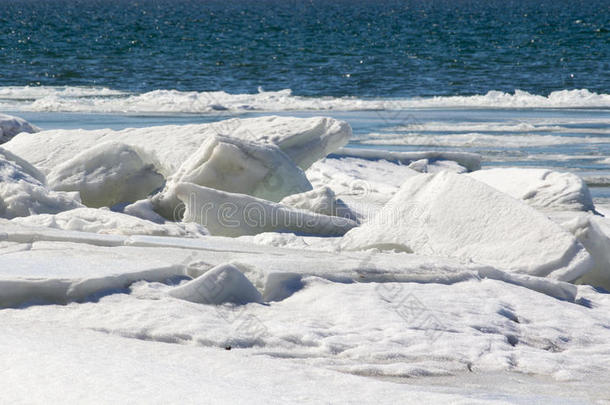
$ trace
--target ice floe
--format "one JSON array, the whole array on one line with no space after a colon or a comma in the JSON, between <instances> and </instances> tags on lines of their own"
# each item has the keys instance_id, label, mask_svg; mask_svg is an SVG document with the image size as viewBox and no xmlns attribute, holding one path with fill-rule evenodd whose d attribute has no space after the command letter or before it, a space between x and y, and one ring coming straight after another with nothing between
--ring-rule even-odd
<instances>
[{"instance_id":1,"label":"ice floe","mask_svg":"<svg viewBox=\"0 0 610 405\"><path fill-rule=\"evenodd\" d=\"M155 164L143 154L138 152L136 148L120 142L110 141L89 148L55 167L48 173L47 180L50 188L59 191L78 191L83 203L89 207L110 207L120 203L130 203L144 198L165 184L165 179L157 170Z\"/></svg>"},{"instance_id":2,"label":"ice floe","mask_svg":"<svg viewBox=\"0 0 610 405\"><path fill-rule=\"evenodd\" d=\"M175 194L175 186L180 183L185 182L234 193L246 194L276 202L289 195L311 190L312 187L302 170L274 144L257 143L229 137L214 135L204 140L200 148L187 159L173 175L168 178L168 182L165 190L153 198L153 204L158 212L170 219L180 219L175 211L179 201Z\"/></svg>"},{"instance_id":3,"label":"ice floe","mask_svg":"<svg viewBox=\"0 0 610 405\"><path fill-rule=\"evenodd\" d=\"M351 135L351 129L347 123L341 121L323 117L303 118L268 116L243 119L234 119L205 124L187 125L175 125L141 128L130 128L118 131L108 129L98 130L54 130L44 131L34 136L30 134L22 134L14 138L3 147L21 156L46 174L55 167L69 160L84 150L108 141L122 142L135 148L160 164L159 171L166 177L173 175L188 158L196 152L207 138L217 135L226 136L252 142L275 144L304 170L310 163L319 159L346 143Z\"/></svg>"},{"instance_id":4,"label":"ice floe","mask_svg":"<svg viewBox=\"0 0 610 405\"><path fill-rule=\"evenodd\" d=\"M342 244L345 249L366 249L375 248L419 253L429 255L451 256L491 265L500 269L538 276L549 276L558 280L572 281L589 271L593 265L591 257L576 239L542 214L509 196L465 175L443 172L435 175L423 174L408 179L388 204L376 215L363 225L347 233Z\"/></svg>"},{"instance_id":5,"label":"ice floe","mask_svg":"<svg viewBox=\"0 0 610 405\"><path fill-rule=\"evenodd\" d=\"M18 134L22 132L32 133L40 131L40 129L21 118L8 115L0 113L0 144L4 143L8 141L13 137Z\"/></svg>"},{"instance_id":6,"label":"ice floe","mask_svg":"<svg viewBox=\"0 0 610 405\"><path fill-rule=\"evenodd\" d=\"M242 194L230 193L189 183L179 183L174 187L174 192L184 205L184 221L199 223L206 227L212 235L232 236L250 235L265 232L274 231L278 232L287 231L304 234L324 236L339 236L344 234L350 229L358 225L355 221L345 218L322 215Z\"/></svg>"}]
</instances>

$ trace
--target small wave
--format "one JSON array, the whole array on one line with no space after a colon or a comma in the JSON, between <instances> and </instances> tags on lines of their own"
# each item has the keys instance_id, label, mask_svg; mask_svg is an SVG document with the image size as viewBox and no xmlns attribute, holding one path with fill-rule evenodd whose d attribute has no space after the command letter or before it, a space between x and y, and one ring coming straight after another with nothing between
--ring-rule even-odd
<instances>
[{"instance_id":1,"label":"small wave","mask_svg":"<svg viewBox=\"0 0 610 405\"><path fill-rule=\"evenodd\" d=\"M223 91L205 92L166 90L156 90L139 94L105 88L87 87L24 87L0 87L0 108L8 110L66 112L129 113L210 113L220 111L236 112L261 111L297 111L302 110L325 111L400 110L434 108L610 108L610 95L593 93L587 90L564 90L554 92L547 96L537 95L518 90L511 94L497 91L491 91L484 95L389 99L363 99L351 97L306 97L293 95L290 89L278 91L259 91L253 94L230 94Z\"/></svg>"}]
</instances>

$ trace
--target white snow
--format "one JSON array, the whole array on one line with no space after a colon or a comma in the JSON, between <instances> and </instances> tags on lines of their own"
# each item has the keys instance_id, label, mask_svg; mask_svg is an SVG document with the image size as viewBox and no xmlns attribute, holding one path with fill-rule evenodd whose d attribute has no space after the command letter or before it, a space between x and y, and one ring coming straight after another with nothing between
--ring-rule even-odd
<instances>
[{"instance_id":1,"label":"white snow","mask_svg":"<svg viewBox=\"0 0 610 405\"><path fill-rule=\"evenodd\" d=\"M205 139L200 148L188 158L169 179L165 190L154 197L152 201L156 211L170 219L181 219L174 214L179 201L174 193L175 185L184 182L234 193L246 194L276 202L288 195L311 190L312 187L302 170L295 165L275 144L264 144L251 142L233 138L215 135Z\"/></svg>"},{"instance_id":2,"label":"white snow","mask_svg":"<svg viewBox=\"0 0 610 405\"><path fill-rule=\"evenodd\" d=\"M358 224L347 218L336 217L317 214L307 211L295 209L288 206L241 194L230 193L189 183L178 183L173 191L184 204L184 221L199 223L208 229L212 235L231 236L251 235L257 233L273 231L279 232L285 231L323 236L340 236Z\"/></svg>"},{"instance_id":3,"label":"white snow","mask_svg":"<svg viewBox=\"0 0 610 405\"><path fill-rule=\"evenodd\" d=\"M165 181L164 177L158 173L154 163L135 148L120 142L108 141L92 147L53 168L47 175L48 184L52 189L60 191L78 191L84 204L90 207L110 207L120 203L130 203L144 198L164 185Z\"/></svg>"},{"instance_id":4,"label":"white snow","mask_svg":"<svg viewBox=\"0 0 610 405\"><path fill-rule=\"evenodd\" d=\"M168 294L173 297L197 303L211 305L219 305L227 303L242 305L253 302L262 302L262 297L260 293L235 265L229 264L223 264L210 269L201 276L169 291Z\"/></svg>"},{"instance_id":5,"label":"white snow","mask_svg":"<svg viewBox=\"0 0 610 405\"><path fill-rule=\"evenodd\" d=\"M13 137L18 134L22 132L33 133L40 131L40 129L21 118L8 115L0 113L0 144L7 142Z\"/></svg>"},{"instance_id":6,"label":"white snow","mask_svg":"<svg viewBox=\"0 0 610 405\"><path fill-rule=\"evenodd\" d=\"M11 218L42 213L55 213L81 206L78 196L73 193L57 192L49 190L45 185L44 175L21 158L4 149L0 148L0 218Z\"/></svg>"},{"instance_id":7,"label":"white snow","mask_svg":"<svg viewBox=\"0 0 610 405\"><path fill-rule=\"evenodd\" d=\"M24 225L103 234L134 235L148 235L182 237L200 237L207 234L206 228L194 223L175 223L171 222L157 223L125 214L111 211L106 209L78 208L53 215L49 214L44 214L15 218L12 222Z\"/></svg>"},{"instance_id":8,"label":"white snow","mask_svg":"<svg viewBox=\"0 0 610 405\"><path fill-rule=\"evenodd\" d=\"M349 232L344 236L342 246L347 249L365 249L376 248L409 252L435 256L449 256L491 265L504 270L538 276L549 276L558 280L572 281L589 271L593 264L589 255L574 237L540 213L520 202L466 175L443 172L433 175L424 173L408 179L394 197L376 216L360 227Z\"/></svg>"},{"instance_id":9,"label":"white snow","mask_svg":"<svg viewBox=\"0 0 610 405\"><path fill-rule=\"evenodd\" d=\"M574 174L557 172L545 169L501 168L479 170L468 175L487 184L496 189L524 202L533 207L544 210L565 210L588 211L594 210L594 206L590 192L583 179Z\"/></svg>"},{"instance_id":10,"label":"white snow","mask_svg":"<svg viewBox=\"0 0 610 405\"><path fill-rule=\"evenodd\" d=\"M108 141L122 142L135 148L160 164L158 168L161 174L168 177L175 173L182 164L199 149L202 143L208 138L215 135L227 136L251 142L268 143L275 144L301 167L306 168L308 163L323 157L334 149L345 144L351 135L351 128L345 122L323 117L302 118L268 116L243 119L232 119L213 123L181 126L175 125L140 128L130 128L118 131L108 129L98 130L49 130L34 134L21 134L2 146L27 160L44 173L48 173L55 167L69 160L82 151Z\"/></svg>"}]
</instances>

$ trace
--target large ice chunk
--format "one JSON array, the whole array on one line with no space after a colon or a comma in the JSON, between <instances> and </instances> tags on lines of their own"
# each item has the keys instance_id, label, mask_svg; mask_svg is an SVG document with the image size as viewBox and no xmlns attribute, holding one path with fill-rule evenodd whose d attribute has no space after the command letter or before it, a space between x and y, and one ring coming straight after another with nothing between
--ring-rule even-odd
<instances>
[{"instance_id":1,"label":"large ice chunk","mask_svg":"<svg viewBox=\"0 0 610 405\"><path fill-rule=\"evenodd\" d=\"M470 176L491 186L496 189L525 202L532 207L545 210L567 210L590 211L595 209L590 192L585 182L578 176L574 174L557 172L546 169L499 168L472 172Z\"/></svg>"},{"instance_id":2,"label":"large ice chunk","mask_svg":"<svg viewBox=\"0 0 610 405\"><path fill-rule=\"evenodd\" d=\"M168 185L164 191L153 198L153 203L158 212L167 218L178 219L175 210L179 202L173 191L175 184L185 182L234 193L246 194L272 201L279 201L285 196L313 189L303 171L296 166L277 146L270 144L256 143L223 136L212 136L207 138L198 150L188 159L184 163L168 181Z\"/></svg>"},{"instance_id":3,"label":"large ice chunk","mask_svg":"<svg viewBox=\"0 0 610 405\"><path fill-rule=\"evenodd\" d=\"M244 275L237 267L231 264L222 264L211 269L201 276L185 284L171 290L169 293L173 297L197 303L212 305L220 305L226 303L230 303L242 305L253 302L262 302L262 297L259 291L255 287Z\"/></svg>"},{"instance_id":4,"label":"large ice chunk","mask_svg":"<svg viewBox=\"0 0 610 405\"><path fill-rule=\"evenodd\" d=\"M171 176L201 145L209 137L220 135L253 142L275 144L300 167L305 169L312 163L346 143L351 135L351 129L347 123L335 119L322 117L304 118L268 116L246 119L233 119L213 123L177 126L177 125L140 128L130 128L118 131L108 129L94 130L52 130L33 135L23 133L9 141L4 147L24 158L47 174L55 167L69 160L82 151L107 141L116 141L137 147L160 164L159 171L166 177Z\"/></svg>"},{"instance_id":5,"label":"large ice chunk","mask_svg":"<svg viewBox=\"0 0 610 405\"><path fill-rule=\"evenodd\" d=\"M573 236L542 214L530 207L468 176L446 172L435 174L422 174L408 179L397 193L380 212L367 223L347 233L341 245L347 249L359 249L376 248L388 250L392 249L429 255L449 256L490 265L503 270L538 276L546 276L565 281L572 281L589 271L593 264L590 256L583 247Z\"/></svg>"},{"instance_id":6,"label":"large ice chunk","mask_svg":"<svg viewBox=\"0 0 610 405\"><path fill-rule=\"evenodd\" d=\"M38 132L40 129L21 118L4 114L0 114L0 144L7 142L13 137L18 134L22 132L33 133Z\"/></svg>"},{"instance_id":7,"label":"large ice chunk","mask_svg":"<svg viewBox=\"0 0 610 405\"><path fill-rule=\"evenodd\" d=\"M55 190L62 191L78 191L84 204L90 207L114 206L115 204L133 202L144 198L164 185L165 179L157 170L153 161L133 147L120 142L109 141L92 147L80 153L51 170L47 177L49 186Z\"/></svg>"},{"instance_id":8,"label":"large ice chunk","mask_svg":"<svg viewBox=\"0 0 610 405\"><path fill-rule=\"evenodd\" d=\"M178 183L173 191L184 204L184 220L190 222L196 222L206 227L212 235L231 236L251 235L271 231L286 231L298 233L325 236L339 236L344 234L350 229L357 226L356 222L346 218L326 216L296 209L269 201L245 195L225 192L188 183Z\"/></svg>"},{"instance_id":9,"label":"large ice chunk","mask_svg":"<svg viewBox=\"0 0 610 405\"><path fill-rule=\"evenodd\" d=\"M27 162L10 152L0 148L0 217L11 218L41 213L55 213L75 208L82 206L74 193L53 192L45 186L45 176Z\"/></svg>"}]
</instances>

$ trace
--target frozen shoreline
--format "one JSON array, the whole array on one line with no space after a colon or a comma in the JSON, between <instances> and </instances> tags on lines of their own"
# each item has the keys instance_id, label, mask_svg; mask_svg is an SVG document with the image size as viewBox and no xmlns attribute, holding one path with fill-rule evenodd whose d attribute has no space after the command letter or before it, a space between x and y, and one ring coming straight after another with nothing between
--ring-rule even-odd
<instances>
[{"instance_id":1,"label":"frozen shoreline","mask_svg":"<svg viewBox=\"0 0 610 405\"><path fill-rule=\"evenodd\" d=\"M103 384L116 385L119 379L147 380L152 386L141 397L156 402L188 394L202 400L204 393L191 391L203 373L206 385L224 387L228 378L254 382L236 393L221 388L210 395L221 401L240 401L248 395L310 403L328 399L373 401L401 402L405 395L426 402L536 403L542 401L585 403L606 400L606 376L610 371L609 295L579 281L610 287L610 220L594 213L607 214L607 207L592 199L586 184L575 175L539 169L479 169L480 155L450 151L394 151L342 149L352 132L342 122L326 118L253 117L235 124L208 124L141 128L137 130L58 130L19 135L1 147L26 157L37 169L8 153L0 154L4 188L0 194L12 220L0 219L0 318L11 329L0 338L13 373L3 373L6 381L18 380L30 370L42 373L63 364L64 373L49 378L79 398L112 400L126 394L121 388L90 392L71 381L83 363L88 376L81 384L112 374ZM90 187L108 191L130 178L132 163L147 176L160 179L143 192L112 193L113 209L82 207ZM180 217L167 217L147 195L162 192L185 203ZM23 394L22 387L14 383L5 395L14 399ZM121 372L103 357L111 351L113 362L131 364ZM256 385L281 384L281 388L252 393ZM295 379L310 381L318 387L296 387ZM160 370L178 362L183 365L168 375ZM61 335L70 348L48 340ZM11 190L20 190L17 211ZM257 373L259 366L282 374ZM281 182L268 181L279 169ZM208 371L191 358L205 359ZM220 135L234 138L204 143ZM507 380L512 382L500 389L492 385ZM53 360L41 365L42 352ZM42 388L37 395L52 395ZM20 340L27 343L12 351Z\"/></svg>"}]
</instances>

